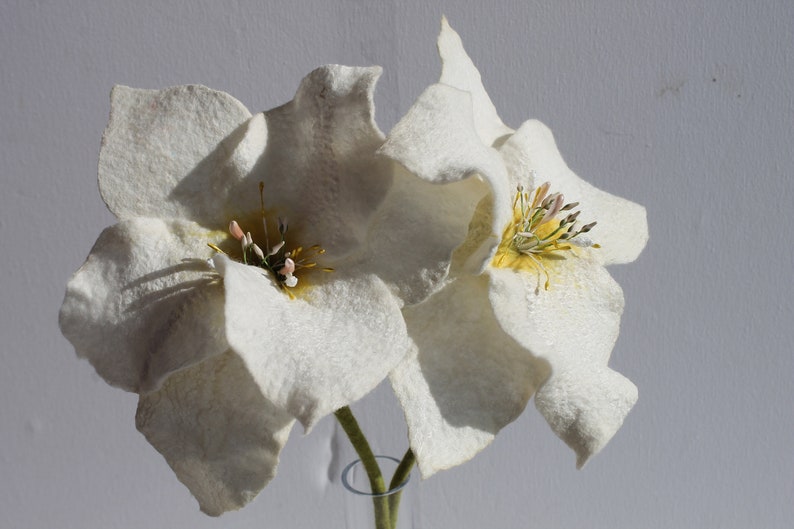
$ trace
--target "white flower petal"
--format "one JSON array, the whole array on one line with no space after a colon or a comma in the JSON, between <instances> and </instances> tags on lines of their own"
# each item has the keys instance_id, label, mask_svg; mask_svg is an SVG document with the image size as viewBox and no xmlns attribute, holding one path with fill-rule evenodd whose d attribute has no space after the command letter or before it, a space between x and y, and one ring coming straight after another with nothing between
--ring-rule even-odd
<instances>
[{"instance_id":1,"label":"white flower petal","mask_svg":"<svg viewBox=\"0 0 794 529\"><path fill-rule=\"evenodd\" d=\"M550 425L553 431L577 453L577 467L582 468L589 458L599 452L615 434L638 398L638 391L635 385L621 374L609 368L589 367L557 372L539 389L535 397L535 405Z\"/></svg>"},{"instance_id":2,"label":"white flower petal","mask_svg":"<svg viewBox=\"0 0 794 529\"><path fill-rule=\"evenodd\" d=\"M303 276L296 290L297 299L291 299L266 275L266 271L218 256L214 261L224 280L226 299L226 333L231 348L242 357L266 398L293 415L308 429L323 416L362 397L380 383L407 352L409 347L403 320L393 294L376 276L345 277L341 272Z\"/></svg>"},{"instance_id":3,"label":"white flower petal","mask_svg":"<svg viewBox=\"0 0 794 529\"><path fill-rule=\"evenodd\" d=\"M281 216L289 217L295 229L300 230L303 245L320 244L327 250L326 259L334 259L357 249L366 237L369 219L392 184L389 163L374 154L384 138L374 122L373 90L381 71L380 67L360 68L331 65L316 69L303 80L293 101L266 113L269 141L265 154L257 171L265 182L265 205Z\"/></svg>"},{"instance_id":4,"label":"white flower petal","mask_svg":"<svg viewBox=\"0 0 794 529\"><path fill-rule=\"evenodd\" d=\"M294 419L265 400L240 357L230 351L171 376L159 391L140 397L135 425L165 458L181 482L185 484L198 501L203 512L213 516L245 506L275 475L281 449L286 442Z\"/></svg>"},{"instance_id":5,"label":"white flower petal","mask_svg":"<svg viewBox=\"0 0 794 529\"><path fill-rule=\"evenodd\" d=\"M510 173L518 171L536 170L538 180L551 182L551 191L563 193L568 202L578 201L583 222L597 221L597 225L589 235L601 248L596 255L603 264L624 263L635 260L648 241L648 229L645 208L635 203L600 190L578 177L566 164L558 150L551 131L542 122L531 120L524 123L501 149L511 153L506 159L511 164Z\"/></svg>"},{"instance_id":6,"label":"white flower petal","mask_svg":"<svg viewBox=\"0 0 794 529\"><path fill-rule=\"evenodd\" d=\"M469 93L445 85L435 84L427 88L415 102L404 117L398 122L389 134L379 152L397 161L417 176L429 182L441 184L458 181L476 174L487 175L491 173L504 173L503 164L497 152L481 142L474 129L471 97Z\"/></svg>"},{"instance_id":7,"label":"white flower petal","mask_svg":"<svg viewBox=\"0 0 794 529\"><path fill-rule=\"evenodd\" d=\"M146 90L117 86L112 90L110 120L103 136L99 162L99 185L102 196L111 211L120 219L135 217L185 218L216 228L229 223L223 199L248 172L261 152L262 138L248 138L248 125L242 125L251 115L243 105L230 95L201 86L176 86L162 90ZM259 144L259 148L248 148L252 141Z\"/></svg>"},{"instance_id":8,"label":"white flower petal","mask_svg":"<svg viewBox=\"0 0 794 529\"><path fill-rule=\"evenodd\" d=\"M438 41L438 48L442 61L442 70L440 83L454 87L471 94L473 102L473 114L476 131L484 144L490 146L494 145L500 137L507 135L513 132L510 128L504 125L483 86L479 72L465 51L460 37L449 25L446 18L442 18L442 26Z\"/></svg>"},{"instance_id":9,"label":"white flower petal","mask_svg":"<svg viewBox=\"0 0 794 529\"><path fill-rule=\"evenodd\" d=\"M501 158L495 150L482 144L474 129L470 94L438 83L427 88L399 123L393 128L380 152L393 159L420 178L432 183L445 184L478 175L491 186L491 196L495 208L489 220L491 228L490 233L480 244L469 259L474 269L480 269L490 258L501 238L501 234L511 215L510 210L499 205L511 203L513 190L509 188L508 176Z\"/></svg>"},{"instance_id":10,"label":"white flower petal","mask_svg":"<svg viewBox=\"0 0 794 529\"><path fill-rule=\"evenodd\" d=\"M395 163L394 168L394 183L371 225L366 252L359 260L348 265L364 272L370 271L377 274L383 281L393 287L405 304L418 304L441 287L447 277L453 252L467 237L469 221L477 205L490 189L478 179L471 178L462 181L439 186L420 180Z\"/></svg>"},{"instance_id":11,"label":"white flower petal","mask_svg":"<svg viewBox=\"0 0 794 529\"><path fill-rule=\"evenodd\" d=\"M156 388L168 374L226 350L227 346L223 333L223 290L204 260L213 253L206 245L213 235L194 223L151 219L131 219L106 229L100 236L85 263L75 274L68 284L59 319L62 332L73 344L78 355L88 359L100 375L109 383L130 391L147 391Z\"/></svg>"},{"instance_id":12,"label":"white flower petal","mask_svg":"<svg viewBox=\"0 0 794 529\"><path fill-rule=\"evenodd\" d=\"M489 274L492 279L490 298L502 327L528 348L553 360L553 367L563 360L573 365L606 363L618 335L620 319L624 304L622 291L603 266L585 257L572 256L564 259L543 261L550 276L548 291L543 286L546 277L541 273L537 275L530 272L501 268L489 268Z\"/></svg>"},{"instance_id":13,"label":"white flower petal","mask_svg":"<svg viewBox=\"0 0 794 529\"><path fill-rule=\"evenodd\" d=\"M538 290L538 278L529 273L497 268L488 270L491 280L490 300L499 323L506 332L533 354L548 361L552 370L551 378L538 390L536 405L557 435L576 451L579 465L603 447L615 433L636 400L636 388L626 379L608 368L607 363L618 334L623 305L622 290L601 265L585 258L572 257L546 264L550 274L550 289L544 290L541 282Z\"/></svg>"},{"instance_id":14,"label":"white flower petal","mask_svg":"<svg viewBox=\"0 0 794 529\"><path fill-rule=\"evenodd\" d=\"M409 431L409 439L423 477L468 461L490 443L499 430L519 416L538 384L547 378L549 370L546 362L531 355L502 330L486 300L488 293L488 279L483 276L468 276L455 281L424 303L404 310L410 335L414 339L419 352L403 361L391 374L392 385L405 413Z\"/></svg>"}]
</instances>

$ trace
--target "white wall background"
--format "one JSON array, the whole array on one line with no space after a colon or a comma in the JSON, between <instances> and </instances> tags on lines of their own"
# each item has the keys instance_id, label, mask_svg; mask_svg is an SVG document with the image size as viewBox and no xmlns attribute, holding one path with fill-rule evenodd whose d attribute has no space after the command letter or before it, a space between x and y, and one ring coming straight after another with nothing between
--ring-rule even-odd
<instances>
[{"instance_id":1,"label":"white wall background","mask_svg":"<svg viewBox=\"0 0 794 529\"><path fill-rule=\"evenodd\" d=\"M340 486L328 480L344 457L333 452L344 442L328 418L308 437L296 429L284 453L279 475L247 509L215 519L204 516L163 460L134 428L135 396L107 387L59 334L56 317L67 278L79 267L100 231L114 221L97 195L96 170L99 140L109 112L109 90L115 82L150 88L197 82L229 92L257 111L289 101L302 76L321 63L385 66L377 92L378 122L386 132L439 72L434 41L444 12L461 35L505 121L514 126L532 116L549 123L570 166L596 185L646 205L652 240L638 262L611 270L625 289L627 307L612 364L640 387L640 401L613 442L582 471L575 471L573 455L551 432L532 407L473 462L420 483L412 505L416 528L783 528L794 521L794 377L792 300L794 169L794 3L787 1L556 2L535 0L442 2L353 0L301 2L257 1L3 0L0 4L0 233L2 259L0 283L0 528L223 528L344 527ZM380 452L401 453L405 446L400 414L386 386L355 407Z\"/></svg>"}]
</instances>

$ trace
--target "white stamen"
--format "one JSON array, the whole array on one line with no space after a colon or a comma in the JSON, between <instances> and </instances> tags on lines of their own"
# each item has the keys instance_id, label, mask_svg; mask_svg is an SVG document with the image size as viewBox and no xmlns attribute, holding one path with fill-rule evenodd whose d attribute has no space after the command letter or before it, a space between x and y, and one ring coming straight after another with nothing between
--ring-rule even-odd
<instances>
[{"instance_id":1,"label":"white stamen","mask_svg":"<svg viewBox=\"0 0 794 529\"><path fill-rule=\"evenodd\" d=\"M296 286L298 282L298 278L291 274L288 274L285 279L284 284L288 287L292 288Z\"/></svg>"},{"instance_id":2,"label":"white stamen","mask_svg":"<svg viewBox=\"0 0 794 529\"><path fill-rule=\"evenodd\" d=\"M252 244L252 249L257 256L261 259L264 260L265 257L263 252L260 247L256 244Z\"/></svg>"},{"instance_id":3,"label":"white stamen","mask_svg":"<svg viewBox=\"0 0 794 529\"><path fill-rule=\"evenodd\" d=\"M274 255L285 245L285 241L281 241L272 248L268 254L268 256L270 256Z\"/></svg>"}]
</instances>

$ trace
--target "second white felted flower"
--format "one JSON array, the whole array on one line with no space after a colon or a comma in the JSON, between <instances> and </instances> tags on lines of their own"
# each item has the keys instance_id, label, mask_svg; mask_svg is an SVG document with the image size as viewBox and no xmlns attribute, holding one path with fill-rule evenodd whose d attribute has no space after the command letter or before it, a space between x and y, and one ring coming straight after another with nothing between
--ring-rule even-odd
<instances>
[{"instance_id":1,"label":"second white felted flower","mask_svg":"<svg viewBox=\"0 0 794 529\"><path fill-rule=\"evenodd\" d=\"M490 186L475 214L470 218L469 235L453 257L450 284L426 302L403 310L416 349L391 375L392 384L405 412L411 445L423 476L463 463L485 447L501 428L519 417L531 396L554 432L575 450L579 467L611 439L638 397L635 385L606 365L618 333L623 304L623 293L603 265L634 260L647 242L647 224L643 207L594 188L575 175L564 162L547 127L537 121L528 121L515 131L502 124L458 35L443 21L439 44L443 67L440 83L427 89L389 135L381 151L421 179L443 185L466 180L482 180Z\"/></svg>"}]
</instances>

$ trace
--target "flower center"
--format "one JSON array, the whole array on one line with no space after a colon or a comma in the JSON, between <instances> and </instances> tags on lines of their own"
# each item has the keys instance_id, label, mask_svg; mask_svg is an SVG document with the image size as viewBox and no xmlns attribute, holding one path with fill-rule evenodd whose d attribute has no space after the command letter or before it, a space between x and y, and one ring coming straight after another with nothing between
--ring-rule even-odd
<instances>
[{"instance_id":1,"label":"flower center","mask_svg":"<svg viewBox=\"0 0 794 529\"><path fill-rule=\"evenodd\" d=\"M493 266L537 271L539 289L541 273L546 276L544 288L548 290L550 282L549 273L543 261L565 258L574 253L574 247L600 247L584 234L591 231L596 222L581 225L577 219L580 213L576 208L579 202L565 203L562 193L549 193L550 183L546 182L530 193L525 191L523 186L518 186L513 203L513 218L504 231L502 239L493 260Z\"/></svg>"},{"instance_id":2,"label":"flower center","mask_svg":"<svg viewBox=\"0 0 794 529\"><path fill-rule=\"evenodd\" d=\"M229 233L241 243L241 263L265 269L275 281L277 285L293 299L294 295L287 289L294 289L298 284L298 278L295 274L303 270L318 269L327 272L332 272L333 268L318 268L316 258L326 252L320 245L314 245L307 248L288 245L286 238L288 230L287 218L277 217L277 230L278 234L276 242L272 245L268 232L268 221L264 205L264 183L260 182L259 186L264 249L254 241L250 231L244 232L235 219L230 222ZM217 246L213 244L208 245L219 253L225 253Z\"/></svg>"}]
</instances>

